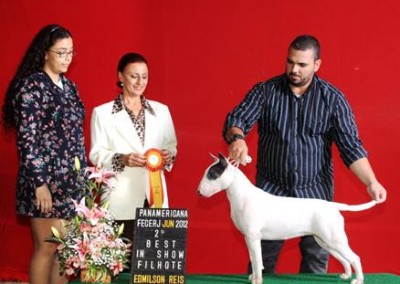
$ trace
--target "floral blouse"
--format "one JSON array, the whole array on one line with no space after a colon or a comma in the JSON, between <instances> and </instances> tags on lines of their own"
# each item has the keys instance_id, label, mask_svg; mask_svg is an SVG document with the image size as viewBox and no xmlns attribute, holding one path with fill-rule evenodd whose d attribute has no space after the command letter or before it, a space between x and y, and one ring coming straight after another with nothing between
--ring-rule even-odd
<instances>
[{"instance_id":1,"label":"floral blouse","mask_svg":"<svg viewBox=\"0 0 400 284\"><path fill-rule=\"evenodd\" d=\"M17 125L17 146L19 154L19 165L16 197L17 213L26 216L69 219L75 215L72 199L80 199L82 195L83 183L78 178L74 170L74 156L78 157L81 163L81 168L86 167L86 160L83 127L85 112L84 107L81 101L75 84L61 75L63 89L56 85L45 72L41 71L33 74L20 81L15 88L16 94L13 103ZM35 208L35 189L46 183L52 195L53 209L45 215Z\"/></svg>"}]
</instances>

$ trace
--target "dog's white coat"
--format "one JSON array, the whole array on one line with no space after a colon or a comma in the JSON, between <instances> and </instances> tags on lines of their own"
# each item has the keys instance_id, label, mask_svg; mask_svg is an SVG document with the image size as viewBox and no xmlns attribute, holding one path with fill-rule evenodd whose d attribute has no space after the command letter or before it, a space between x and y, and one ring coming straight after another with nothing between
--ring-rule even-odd
<instances>
[{"instance_id":1,"label":"dog's white coat","mask_svg":"<svg viewBox=\"0 0 400 284\"><path fill-rule=\"evenodd\" d=\"M224 159L227 163L227 168L218 178L211 180L207 178L207 172L216 162L207 169L199 185L198 192L201 196L209 197L225 189L230 203L232 220L237 228L241 231L245 238L252 264L253 273L250 277L253 284L262 284L262 269L261 240L283 240L306 235L313 235L317 242L333 256L341 262L345 271L340 278L349 279L352 273L351 265L355 271L356 277L351 284L363 284L363 274L360 259L351 249L348 244L348 240L344 228L344 219L339 211L360 211L370 208L375 205L375 201L359 205L350 205L316 199L305 199L273 196L254 186L241 171L220 154L220 160Z\"/></svg>"}]
</instances>

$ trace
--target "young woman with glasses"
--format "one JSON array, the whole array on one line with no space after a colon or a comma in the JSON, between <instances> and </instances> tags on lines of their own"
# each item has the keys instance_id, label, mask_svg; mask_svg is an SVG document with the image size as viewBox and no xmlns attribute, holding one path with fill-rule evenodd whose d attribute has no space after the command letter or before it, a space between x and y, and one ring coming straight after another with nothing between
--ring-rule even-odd
<instances>
[{"instance_id":1,"label":"young woman with glasses","mask_svg":"<svg viewBox=\"0 0 400 284\"><path fill-rule=\"evenodd\" d=\"M27 50L7 90L3 106L2 119L3 126L9 130L15 130L19 162L16 197L16 211L18 215L30 217L31 228L34 244L34 250L30 265L30 284L50 284L67 283L68 279L59 273L58 259L56 253L56 244L44 241L51 236L51 225L59 229L63 220L71 219L75 214L72 199L79 200L82 194L83 185L81 185L74 168L74 157L78 157L83 169L86 165L86 158L83 133L83 126L85 111L75 84L64 76L72 62L75 53L71 33L60 25L49 25L42 28L34 38Z\"/></svg>"}]
</instances>

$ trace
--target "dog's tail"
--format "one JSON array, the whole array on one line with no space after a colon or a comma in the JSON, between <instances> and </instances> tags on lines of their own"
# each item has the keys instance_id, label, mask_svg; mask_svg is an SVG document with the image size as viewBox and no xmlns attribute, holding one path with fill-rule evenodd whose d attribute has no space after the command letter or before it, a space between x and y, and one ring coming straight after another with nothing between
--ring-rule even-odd
<instances>
[{"instance_id":1,"label":"dog's tail","mask_svg":"<svg viewBox=\"0 0 400 284\"><path fill-rule=\"evenodd\" d=\"M357 205L350 205L342 203L334 203L339 211L353 211L353 212L357 211L361 211L366 210L376 205L378 203L374 200L370 201L370 202Z\"/></svg>"}]
</instances>

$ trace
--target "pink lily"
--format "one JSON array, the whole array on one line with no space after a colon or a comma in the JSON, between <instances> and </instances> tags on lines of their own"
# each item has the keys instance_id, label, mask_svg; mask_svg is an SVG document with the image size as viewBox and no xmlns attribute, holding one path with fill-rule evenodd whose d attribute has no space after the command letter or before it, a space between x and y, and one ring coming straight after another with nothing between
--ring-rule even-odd
<instances>
[{"instance_id":1,"label":"pink lily","mask_svg":"<svg viewBox=\"0 0 400 284\"><path fill-rule=\"evenodd\" d=\"M80 217L84 217L89 221L92 226L94 226L98 223L99 219L105 217L106 213L101 210L100 210L95 207L91 209L88 208L85 204L85 197L83 197L79 203L79 205L74 199L73 202L76 208L76 211Z\"/></svg>"},{"instance_id":2,"label":"pink lily","mask_svg":"<svg viewBox=\"0 0 400 284\"><path fill-rule=\"evenodd\" d=\"M85 169L85 173L88 172L90 172L91 173L88 178L90 179L94 178L98 184L105 183L108 187L112 187L112 185L110 179L111 177L115 176L115 173L113 171L109 171L104 168L100 167L88 167Z\"/></svg>"},{"instance_id":3,"label":"pink lily","mask_svg":"<svg viewBox=\"0 0 400 284\"><path fill-rule=\"evenodd\" d=\"M123 264L120 262L114 262L112 267L113 275L116 275L123 271Z\"/></svg>"},{"instance_id":4,"label":"pink lily","mask_svg":"<svg viewBox=\"0 0 400 284\"><path fill-rule=\"evenodd\" d=\"M78 253L80 261L83 262L85 262L86 254L89 253L90 253L90 242L88 237L86 233L83 233L83 239L78 241L77 244L77 249L76 249Z\"/></svg>"}]
</instances>

